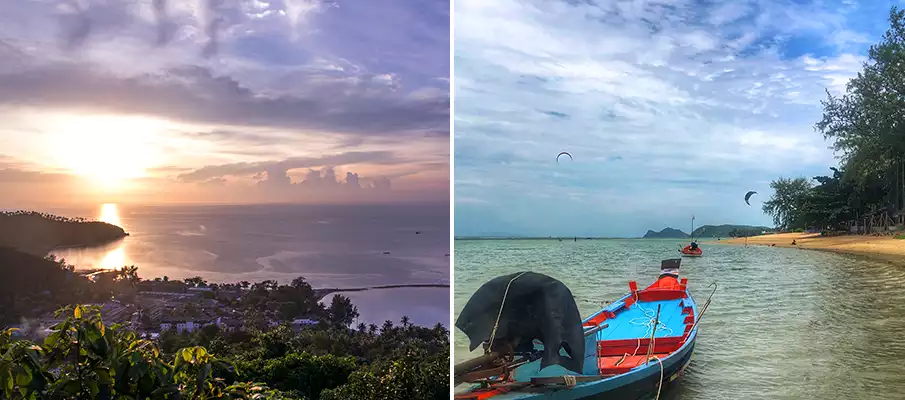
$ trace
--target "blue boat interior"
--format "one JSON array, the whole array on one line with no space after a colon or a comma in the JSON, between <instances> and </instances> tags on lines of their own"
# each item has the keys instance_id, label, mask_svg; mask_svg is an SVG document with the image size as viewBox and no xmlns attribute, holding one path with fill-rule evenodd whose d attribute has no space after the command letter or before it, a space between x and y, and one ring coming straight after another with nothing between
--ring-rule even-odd
<instances>
[{"instance_id":1,"label":"blue boat interior","mask_svg":"<svg viewBox=\"0 0 905 400\"><path fill-rule=\"evenodd\" d=\"M511 383L529 383L534 378L550 378L567 376L588 377L588 381L578 383L578 387L599 384L624 377L646 368L658 369L656 358L664 360L683 349L686 343L694 339L695 317L698 311L694 301L687 289L687 279L678 279L674 276L663 275L646 289L639 290L635 281L629 282L630 292L622 298L583 320L584 332L594 332L585 336L585 355L581 375L555 364L540 370L540 360L533 361L516 368L509 377ZM503 388L494 389L488 388L480 398L522 398ZM534 341L535 349L542 350L544 346L538 341ZM566 356L565 350L561 349L559 354Z\"/></svg>"},{"instance_id":2,"label":"blue boat interior","mask_svg":"<svg viewBox=\"0 0 905 400\"><path fill-rule=\"evenodd\" d=\"M670 286L668 281L662 288L660 280L641 292L636 289L626 296L587 318L583 322L586 331L605 324L605 327L586 337L584 367L581 375L613 376L627 372L634 368L648 364L648 346L651 351L651 355L663 359L681 347L691 330L697 310L693 300L685 289L683 284ZM551 365L541 370L539 360L517 368L514 381L528 381L535 377L551 377L574 373L558 365ZM540 351L544 347L537 340L534 347ZM655 330L654 319L659 319ZM560 350L561 355L566 355L565 350ZM653 344L649 345L653 333Z\"/></svg>"}]
</instances>

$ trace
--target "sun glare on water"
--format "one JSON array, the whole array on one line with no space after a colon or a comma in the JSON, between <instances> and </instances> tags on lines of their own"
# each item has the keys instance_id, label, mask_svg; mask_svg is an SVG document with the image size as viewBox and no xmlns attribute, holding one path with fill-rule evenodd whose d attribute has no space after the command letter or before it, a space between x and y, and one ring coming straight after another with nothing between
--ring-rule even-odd
<instances>
[{"instance_id":1,"label":"sun glare on water","mask_svg":"<svg viewBox=\"0 0 905 400\"><path fill-rule=\"evenodd\" d=\"M116 248L109 251L99 260L97 267L105 269L115 269L122 268L126 262L126 256L124 247L124 243L119 243ZM98 217L98 221L107 223L122 227L122 223L119 214L117 205L112 203L106 203L101 206L100 212Z\"/></svg>"},{"instance_id":2,"label":"sun glare on water","mask_svg":"<svg viewBox=\"0 0 905 400\"><path fill-rule=\"evenodd\" d=\"M117 205L112 203L106 203L101 206L101 209L99 214L98 221L103 222L122 227L122 224L119 216L118 209Z\"/></svg>"},{"instance_id":3,"label":"sun glare on water","mask_svg":"<svg viewBox=\"0 0 905 400\"><path fill-rule=\"evenodd\" d=\"M167 127L164 121L149 118L128 116L89 116L66 118L57 121L50 137L50 146L54 149L53 156L59 166L87 179L96 185L98 189L109 190L123 189L131 180L145 176L149 168L159 165L162 155L154 143L155 136L162 134Z\"/></svg>"}]
</instances>

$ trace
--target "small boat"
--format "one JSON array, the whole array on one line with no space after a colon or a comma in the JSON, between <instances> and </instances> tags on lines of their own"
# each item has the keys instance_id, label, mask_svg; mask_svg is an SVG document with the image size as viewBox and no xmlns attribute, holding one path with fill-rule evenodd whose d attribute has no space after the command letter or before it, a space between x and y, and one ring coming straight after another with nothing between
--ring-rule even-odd
<instances>
[{"instance_id":1,"label":"small boat","mask_svg":"<svg viewBox=\"0 0 905 400\"><path fill-rule=\"evenodd\" d=\"M478 345L484 345L484 355L455 366L454 378L456 385L469 384L454 395L456 400L508 400L641 399L659 397L662 389L680 376L691 360L698 332L698 322L710 303L710 299L699 309L689 291L686 278L679 279L678 272L681 258L662 261L660 277L651 285L639 291L636 281L629 281L629 294L582 320L570 292L561 282L542 274L527 272L499 277L484 284L467 303L456 322L456 326L470 339L472 352Z\"/></svg>"},{"instance_id":2,"label":"small boat","mask_svg":"<svg viewBox=\"0 0 905 400\"><path fill-rule=\"evenodd\" d=\"M694 249L689 245L681 249L680 252L681 252L683 257L701 257L703 253L701 248L699 247L698 247Z\"/></svg>"}]
</instances>

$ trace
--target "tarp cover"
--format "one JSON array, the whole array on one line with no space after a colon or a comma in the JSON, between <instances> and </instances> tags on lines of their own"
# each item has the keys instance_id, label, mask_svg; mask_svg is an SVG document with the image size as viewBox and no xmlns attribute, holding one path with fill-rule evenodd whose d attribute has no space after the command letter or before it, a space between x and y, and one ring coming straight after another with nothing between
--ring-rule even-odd
<instances>
[{"instance_id":1,"label":"tarp cover","mask_svg":"<svg viewBox=\"0 0 905 400\"><path fill-rule=\"evenodd\" d=\"M508 284L509 288L491 351L498 349L501 343L509 343L517 352L533 350L533 340L538 338L544 345L544 354L541 360L541 369L555 363L580 374L584 357L584 336L581 317L571 291L561 282L543 274L531 272L520 272L495 278L481 286L467 302L455 324L469 338L472 351L484 342L489 342ZM561 356L560 348L565 350L568 356Z\"/></svg>"},{"instance_id":2,"label":"tarp cover","mask_svg":"<svg viewBox=\"0 0 905 400\"><path fill-rule=\"evenodd\" d=\"M661 276L666 275L672 276L677 278L679 275L679 271L681 263L681 259L668 259L666 260L662 260L661 265Z\"/></svg>"}]
</instances>

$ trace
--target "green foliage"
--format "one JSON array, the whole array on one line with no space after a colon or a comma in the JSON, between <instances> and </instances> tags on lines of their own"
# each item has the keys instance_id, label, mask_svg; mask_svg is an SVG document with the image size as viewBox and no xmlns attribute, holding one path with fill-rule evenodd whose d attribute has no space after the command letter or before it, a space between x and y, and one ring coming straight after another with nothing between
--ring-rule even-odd
<instances>
[{"instance_id":1,"label":"green foliage","mask_svg":"<svg viewBox=\"0 0 905 400\"><path fill-rule=\"evenodd\" d=\"M338 357L331 355L317 356L306 353L291 353L277 358L256 358L250 361L238 364L240 369L245 372L245 378L268 382L274 388L306 398L317 399L323 390L336 388L346 384L349 375L359 367L354 357Z\"/></svg>"},{"instance_id":2,"label":"green foliage","mask_svg":"<svg viewBox=\"0 0 905 400\"><path fill-rule=\"evenodd\" d=\"M337 293L332 299L329 309L329 313L331 321L339 325L347 327L352 324L359 315L357 307L353 305L350 298Z\"/></svg>"},{"instance_id":3,"label":"green foliage","mask_svg":"<svg viewBox=\"0 0 905 400\"><path fill-rule=\"evenodd\" d=\"M236 368L216 358L202 347L181 348L173 357L165 357L153 341L137 338L135 333L117 325L109 326L104 325L97 307L78 305L62 309L57 313L69 316L51 329L51 333L39 344L11 338L12 330L0 333L0 391L3 399L178 399L206 400L211 399L276 399L285 397L277 391L271 390L264 385L250 382L230 384L223 378Z\"/></svg>"},{"instance_id":4,"label":"green foliage","mask_svg":"<svg viewBox=\"0 0 905 400\"><path fill-rule=\"evenodd\" d=\"M793 229L801 224L804 197L812 187L811 183L805 178L781 178L772 181L770 185L774 192L770 199L763 203L762 210L768 215L772 217L775 225L781 229Z\"/></svg>"},{"instance_id":5,"label":"green foliage","mask_svg":"<svg viewBox=\"0 0 905 400\"><path fill-rule=\"evenodd\" d=\"M313 288L300 276L293 280L290 285L278 285L277 281L269 280L251 285L249 291L245 293L238 307L251 311L253 315L248 315L246 319L250 319L258 326L262 318L269 317L286 320L303 317L319 317L326 316L327 312L319 302ZM258 329L264 329L263 325Z\"/></svg>"},{"instance_id":6,"label":"green foliage","mask_svg":"<svg viewBox=\"0 0 905 400\"><path fill-rule=\"evenodd\" d=\"M823 102L824 110L822 118L815 127L825 138L833 141L833 147L840 156L846 177L850 182L845 190L849 194L847 203L851 210L845 210L841 203L841 197L826 201L835 205L819 212L853 213L863 213L889 206L895 209L905 208L905 137L902 133L905 108L905 11L892 7L889 18L890 26L880 42L869 49L869 59L859 74L848 83L845 94L836 97L828 93L828 99Z\"/></svg>"},{"instance_id":7,"label":"green foliage","mask_svg":"<svg viewBox=\"0 0 905 400\"><path fill-rule=\"evenodd\" d=\"M449 364L449 350L445 354L423 361L416 358L405 358L386 364L377 365L369 370L358 371L350 376L349 383L336 389L325 391L319 399L324 400L359 399L392 400L423 399L449 399Z\"/></svg>"},{"instance_id":8,"label":"green foliage","mask_svg":"<svg viewBox=\"0 0 905 400\"><path fill-rule=\"evenodd\" d=\"M0 324L17 323L22 317L51 312L67 304L96 301L103 297L103 293L97 291L95 286L87 278L74 273L72 266L65 264L65 260L58 260L53 257L42 258L8 247L0 246L0 276L4 276L0 281Z\"/></svg>"},{"instance_id":9,"label":"green foliage","mask_svg":"<svg viewBox=\"0 0 905 400\"><path fill-rule=\"evenodd\" d=\"M439 399L449 397L449 332L440 323L431 329L413 325L404 317L398 327L388 320L382 328L361 324L354 330L335 324L325 324L295 332L287 324L264 332L225 332L218 329L202 329L195 332L178 334L166 331L155 341L140 337L133 331L117 325L104 325L97 307L80 305L59 310L57 315L66 316L40 344L12 337L13 329L0 333L0 399L58 399L65 400L87 398L122 399L351 399ZM209 349L217 349L216 358Z\"/></svg>"},{"instance_id":10,"label":"green foliage","mask_svg":"<svg viewBox=\"0 0 905 400\"><path fill-rule=\"evenodd\" d=\"M102 222L85 220L80 218L68 218L31 211L15 211L13 212L0 212L0 244L8 246L34 254L42 255L54 247L67 247L97 245L102 245L116 240L125 237L126 233L120 227Z\"/></svg>"},{"instance_id":11,"label":"green foliage","mask_svg":"<svg viewBox=\"0 0 905 400\"><path fill-rule=\"evenodd\" d=\"M404 316L399 327L387 320L382 326L361 324L354 330L348 327L360 316L347 296L336 295L327 310L319 302L321 295L301 277L284 286L272 280L258 283L210 284L200 277L171 282L168 277L142 282L134 266L84 277L60 259L37 257L19 248L0 247L0 324L8 324L57 309L62 321L52 327L48 336L36 343L17 335L16 329L0 331L0 400L39 399L68 400L81 399L193 399L355 399L382 398L431 399L448 397L449 332L441 325L430 328L415 326ZM133 303L135 291L145 288L184 292L186 287L210 287L204 294L243 317L244 330L222 331L214 325L186 333L163 331L155 341L137 334L131 326L104 325L98 307L80 306L59 308L71 304L107 302L112 296ZM306 317L324 322L295 332L288 324L271 328L271 321L290 320ZM85 221L53 218L38 214L14 213L13 218L46 219L55 224L81 224ZM206 312L192 302L171 312L193 315ZM97 241L122 230L110 230L98 224L85 225L107 233L87 238ZM35 239L35 251L56 243L44 237ZM145 327L156 325L147 311L140 322Z\"/></svg>"},{"instance_id":12,"label":"green foliage","mask_svg":"<svg viewBox=\"0 0 905 400\"><path fill-rule=\"evenodd\" d=\"M691 236L700 238L737 237L754 236L762 234L765 231L773 231L772 228L760 226L736 225L725 224L716 226L712 225L705 225L696 229Z\"/></svg>"}]
</instances>

